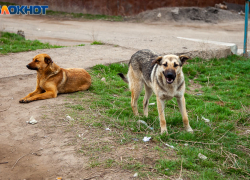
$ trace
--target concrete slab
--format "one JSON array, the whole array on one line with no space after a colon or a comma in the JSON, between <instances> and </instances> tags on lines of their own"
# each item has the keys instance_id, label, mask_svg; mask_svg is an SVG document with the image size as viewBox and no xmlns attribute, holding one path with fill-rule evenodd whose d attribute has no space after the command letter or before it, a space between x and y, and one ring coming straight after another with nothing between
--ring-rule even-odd
<instances>
[{"instance_id":1,"label":"concrete slab","mask_svg":"<svg viewBox=\"0 0 250 180\"><path fill-rule=\"evenodd\" d=\"M233 54L237 54L238 47L237 46L235 43L229 43L214 41L207 40L197 39L190 38L180 37L176 37L180 39L188 40L196 42L200 42L205 43L213 44L217 45L230 47L231 50Z\"/></svg>"}]
</instances>

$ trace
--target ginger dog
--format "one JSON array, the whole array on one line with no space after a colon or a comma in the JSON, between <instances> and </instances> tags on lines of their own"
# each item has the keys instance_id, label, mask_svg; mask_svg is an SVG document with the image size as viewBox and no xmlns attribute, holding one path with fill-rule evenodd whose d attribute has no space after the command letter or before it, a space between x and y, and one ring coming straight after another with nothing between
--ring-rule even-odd
<instances>
[{"instance_id":1,"label":"ginger dog","mask_svg":"<svg viewBox=\"0 0 250 180\"><path fill-rule=\"evenodd\" d=\"M83 69L79 68L75 68L65 69L61 68L53 62L50 56L46 54L38 54L33 58L32 62L27 65L27 69L36 70L37 72L37 82L35 91L30 93L19 101L21 103L28 103L32 101L53 98L57 97L57 94L62 93L69 93L73 92L86 90L90 87L91 83L91 77L87 71Z\"/></svg>"}]
</instances>

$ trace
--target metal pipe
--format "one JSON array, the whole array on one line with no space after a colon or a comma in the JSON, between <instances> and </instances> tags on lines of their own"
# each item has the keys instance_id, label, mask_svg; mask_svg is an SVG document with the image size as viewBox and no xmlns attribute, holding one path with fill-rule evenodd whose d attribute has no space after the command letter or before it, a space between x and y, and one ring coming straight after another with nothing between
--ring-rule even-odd
<instances>
[{"instance_id":1,"label":"metal pipe","mask_svg":"<svg viewBox=\"0 0 250 180\"><path fill-rule=\"evenodd\" d=\"M243 56L247 57L248 56L247 49L247 39L248 25L248 21L249 7L249 0L246 0L245 7L245 22L244 37L244 47Z\"/></svg>"}]
</instances>

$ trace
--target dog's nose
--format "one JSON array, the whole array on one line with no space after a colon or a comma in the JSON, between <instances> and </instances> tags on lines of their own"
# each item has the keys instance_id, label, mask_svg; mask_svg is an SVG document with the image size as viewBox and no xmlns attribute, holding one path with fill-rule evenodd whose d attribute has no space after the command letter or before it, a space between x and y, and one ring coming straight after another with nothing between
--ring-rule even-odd
<instances>
[{"instance_id":1,"label":"dog's nose","mask_svg":"<svg viewBox=\"0 0 250 180\"><path fill-rule=\"evenodd\" d=\"M25 66L28 68L31 66L27 65Z\"/></svg>"},{"instance_id":2,"label":"dog's nose","mask_svg":"<svg viewBox=\"0 0 250 180\"><path fill-rule=\"evenodd\" d=\"M166 77L169 78L174 79L175 77L176 76L172 73L167 73Z\"/></svg>"}]
</instances>

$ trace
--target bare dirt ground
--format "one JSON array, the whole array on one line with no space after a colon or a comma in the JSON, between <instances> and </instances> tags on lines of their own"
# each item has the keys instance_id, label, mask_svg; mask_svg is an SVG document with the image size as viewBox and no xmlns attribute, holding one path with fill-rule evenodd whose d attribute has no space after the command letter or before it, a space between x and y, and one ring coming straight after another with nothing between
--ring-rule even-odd
<instances>
[{"instance_id":1,"label":"bare dirt ground","mask_svg":"<svg viewBox=\"0 0 250 180\"><path fill-rule=\"evenodd\" d=\"M0 121L0 180L24 180L55 179L60 176L66 179L133 179L134 171L126 170L117 166L108 168L100 167L89 167L90 162L88 154L82 154L76 153L81 145L89 147L94 143L109 143L114 148L105 156L112 157L119 162L127 158L133 158L148 165L153 168L155 160L159 158L159 154L154 151L152 144L139 144L137 148L133 148L133 144L120 145L116 143L117 137L107 136L107 131L91 127L80 127L67 129L70 125L64 120L66 115L63 111L65 102L74 103L67 99L68 95L60 95L55 99L51 99L24 104L19 104L18 100L34 90L36 78L34 72L26 69L25 65L38 53L48 53L56 63L62 67L77 67L88 68L100 63L104 64L129 60L132 54L138 50L146 48L154 50L159 53L178 53L196 50L205 50L216 49L221 47L207 44L195 43L189 41L177 39L176 37L198 38L210 40L235 43L241 48L243 43L243 30L244 24L243 20L213 24L201 23L181 23L175 22L147 23L115 22L93 21L61 20L44 17L20 16L0 16L0 30L15 32L20 29L24 30L27 39L36 39L58 45L73 46L59 49L40 50L4 55L0 55ZM102 41L109 45L95 46L88 45L95 40ZM39 123L33 126L26 123L32 115ZM170 150L166 158L174 158L175 154ZM78 134L84 134L86 139L76 138ZM83 43L87 46L79 47L71 45L78 45ZM164 178L163 176L153 178Z\"/></svg>"}]
</instances>

